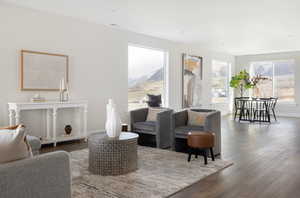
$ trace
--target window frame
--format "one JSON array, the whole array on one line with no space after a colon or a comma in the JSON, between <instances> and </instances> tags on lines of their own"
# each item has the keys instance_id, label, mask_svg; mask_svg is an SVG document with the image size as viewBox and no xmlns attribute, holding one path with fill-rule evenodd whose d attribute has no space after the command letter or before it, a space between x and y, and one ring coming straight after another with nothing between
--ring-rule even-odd
<instances>
[{"instance_id":1,"label":"window frame","mask_svg":"<svg viewBox=\"0 0 300 198\"><path fill-rule=\"evenodd\" d=\"M295 66L296 60L292 58L290 59L281 59L269 60L251 61L249 65L250 76L253 77L254 75L254 70L252 65L255 63L265 63L267 62L272 64L272 97L277 97L278 99L277 103L284 104L296 104L296 87L294 86L294 96L292 100L290 101L283 101L277 96L274 94L277 92L276 89L278 87L276 87L278 83L273 79L276 79L275 70L275 66L276 62L288 62L292 61L294 65L294 85L296 84L296 77ZM250 91L251 96L253 91L251 88Z\"/></svg>"},{"instance_id":2,"label":"window frame","mask_svg":"<svg viewBox=\"0 0 300 198\"><path fill-rule=\"evenodd\" d=\"M228 70L227 81L226 85L227 95L226 99L222 102L214 102L214 100L212 100L216 97L214 97L212 91L211 94L211 103L214 104L226 104L230 103L231 95L229 84L231 75L232 67L232 63L229 61L225 61L214 59L213 59L211 63L212 63L211 72L212 75L214 72L213 67L214 69L214 62L225 63ZM211 83L211 89L213 88ZM212 76L211 80L213 78Z\"/></svg>"},{"instance_id":3,"label":"window frame","mask_svg":"<svg viewBox=\"0 0 300 198\"><path fill-rule=\"evenodd\" d=\"M168 90L169 84L169 80L168 76L169 68L169 53L166 49L158 48L150 46L144 45L128 42L127 45L127 82L128 84L129 70L129 47L144 48L142 49L154 50L158 51L163 52L164 56L163 71L164 72L163 79L163 85L162 102L162 107L169 107L169 96L168 98L169 92L169 88ZM128 85L127 92L127 107L128 111L131 111L131 110L129 110L128 95L128 91L129 87ZM131 109L133 110L135 109Z\"/></svg>"}]
</instances>

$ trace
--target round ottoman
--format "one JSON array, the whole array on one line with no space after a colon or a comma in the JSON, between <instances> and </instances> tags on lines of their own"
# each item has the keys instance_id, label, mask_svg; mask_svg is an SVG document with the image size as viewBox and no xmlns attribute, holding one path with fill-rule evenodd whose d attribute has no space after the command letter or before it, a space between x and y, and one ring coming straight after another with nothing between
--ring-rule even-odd
<instances>
[{"instance_id":1,"label":"round ottoman","mask_svg":"<svg viewBox=\"0 0 300 198\"><path fill-rule=\"evenodd\" d=\"M192 153L193 154L195 154L197 159L198 154L202 154L204 156L205 164L207 164L207 151L210 150L210 153L213 161L215 160L214 157L213 149L215 142L215 134L210 132L198 131L188 132L187 143L189 147L189 152L188 161L190 161Z\"/></svg>"},{"instance_id":2,"label":"round ottoman","mask_svg":"<svg viewBox=\"0 0 300 198\"><path fill-rule=\"evenodd\" d=\"M134 133L128 132L122 132L118 138L110 138L104 133L96 133L92 134L88 137L89 157L89 171L95 174L106 175L119 175L128 173L137 170L137 143L138 135Z\"/></svg>"}]
</instances>

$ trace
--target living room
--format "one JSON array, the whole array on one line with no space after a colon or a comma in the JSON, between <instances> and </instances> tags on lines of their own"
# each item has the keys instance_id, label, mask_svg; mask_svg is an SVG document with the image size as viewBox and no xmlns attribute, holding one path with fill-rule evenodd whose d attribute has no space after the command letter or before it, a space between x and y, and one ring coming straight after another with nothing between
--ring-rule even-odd
<instances>
[{"instance_id":1,"label":"living room","mask_svg":"<svg viewBox=\"0 0 300 198\"><path fill-rule=\"evenodd\" d=\"M299 104L300 97L299 40L297 2L278 2L264 1L240 2L236 1L224 2L196 1L192 3L147 1L48 1L32 1L2 0L0 4L0 68L1 74L0 127L10 126L2 132L9 137L23 130L34 156L26 159L3 160L14 151L1 152L0 174L4 179L0 181L0 197L166 197L299 197L300 172L296 171L300 164L296 156L299 152L299 136L297 128L300 123ZM105 134L124 138L131 137L135 140L134 151L120 150L103 155L98 155L100 140ZM118 167L111 164L94 164L94 161L102 162L123 152L131 159L127 162L133 171L115 176L110 172L107 176L94 171L107 166L104 171L113 168L125 171L125 165ZM164 132L161 136L140 132L134 121L135 117L137 122L161 119L153 126ZM170 113L160 117L148 103L147 94L160 96L160 106ZM183 119L179 113L185 110L188 116L184 137L177 134L177 123ZM125 136L120 135L121 130L111 130L118 134L108 133L108 120L121 123ZM154 87L147 87L139 80L146 76L153 76L157 70L161 70L159 80L148 78ZM202 130L188 126L192 121L204 123L208 127L205 134L196 132ZM232 78L245 71L242 81L231 84ZM133 114L139 108L147 108L148 115ZM200 143L208 144L212 137L212 146L201 148ZM61 72L66 76L61 79L55 72ZM54 66L41 61L56 61ZM184 145L183 151L176 150L176 146ZM7 143L7 136L0 139ZM188 142L189 137L194 141ZM277 101L274 105L273 98Z\"/></svg>"}]
</instances>

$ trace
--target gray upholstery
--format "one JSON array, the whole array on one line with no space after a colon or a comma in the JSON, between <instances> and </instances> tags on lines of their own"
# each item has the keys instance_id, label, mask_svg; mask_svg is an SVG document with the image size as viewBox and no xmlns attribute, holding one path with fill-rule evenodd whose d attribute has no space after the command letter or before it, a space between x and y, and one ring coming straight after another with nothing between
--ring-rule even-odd
<instances>
[{"instance_id":1,"label":"gray upholstery","mask_svg":"<svg viewBox=\"0 0 300 198\"><path fill-rule=\"evenodd\" d=\"M172 139L171 141L172 135L171 137L172 132L171 127L172 129L172 116L173 110L164 107L165 111L158 113L157 117L157 121L152 122L146 121L148 112L148 108L144 108L136 110L130 112L131 124L131 131L135 132L139 134L140 134L139 142L143 139L142 135L145 134L155 135L156 145L159 148L167 148L171 146L171 145Z\"/></svg>"},{"instance_id":2,"label":"gray upholstery","mask_svg":"<svg viewBox=\"0 0 300 198\"><path fill-rule=\"evenodd\" d=\"M136 131L137 132L144 132L146 133L155 135L156 133L156 122L152 121L147 121L143 122L139 122L133 123L133 127Z\"/></svg>"},{"instance_id":3,"label":"gray upholstery","mask_svg":"<svg viewBox=\"0 0 300 198\"><path fill-rule=\"evenodd\" d=\"M28 136L30 135L26 136L28 142L31 147L33 155L38 155L41 148L41 142L39 138L32 136Z\"/></svg>"},{"instance_id":4,"label":"gray upholstery","mask_svg":"<svg viewBox=\"0 0 300 198\"><path fill-rule=\"evenodd\" d=\"M0 198L5 198L71 198L71 184L70 161L68 153L63 151L55 152L36 156L32 158L17 161L0 165Z\"/></svg>"},{"instance_id":5,"label":"gray upholstery","mask_svg":"<svg viewBox=\"0 0 300 198\"><path fill-rule=\"evenodd\" d=\"M189 131L205 131L214 132L216 137L214 151L215 154L221 154L221 115L220 111L215 110L203 109L191 109L191 110L199 112L203 112L208 113L208 115L203 126L191 126L187 125L188 121L188 110L186 109L181 111L180 111L173 114L173 122L172 131L173 129L172 137L173 135L172 142L172 147L175 151L175 146L177 138L178 139L186 139Z\"/></svg>"}]
</instances>

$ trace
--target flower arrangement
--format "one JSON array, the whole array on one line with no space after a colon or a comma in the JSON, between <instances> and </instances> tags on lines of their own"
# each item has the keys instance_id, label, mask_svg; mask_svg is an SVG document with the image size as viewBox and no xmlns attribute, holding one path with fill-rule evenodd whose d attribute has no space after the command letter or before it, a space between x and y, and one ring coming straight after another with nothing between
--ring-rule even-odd
<instances>
[{"instance_id":1,"label":"flower arrangement","mask_svg":"<svg viewBox=\"0 0 300 198\"><path fill-rule=\"evenodd\" d=\"M250 75L246 70L242 70L237 74L233 76L232 77L230 83L230 87L235 88L239 88L240 90L241 97L243 97L245 88L246 89L254 88L261 82L267 80L272 80L267 77L260 75L259 74L253 77L250 77Z\"/></svg>"}]
</instances>

